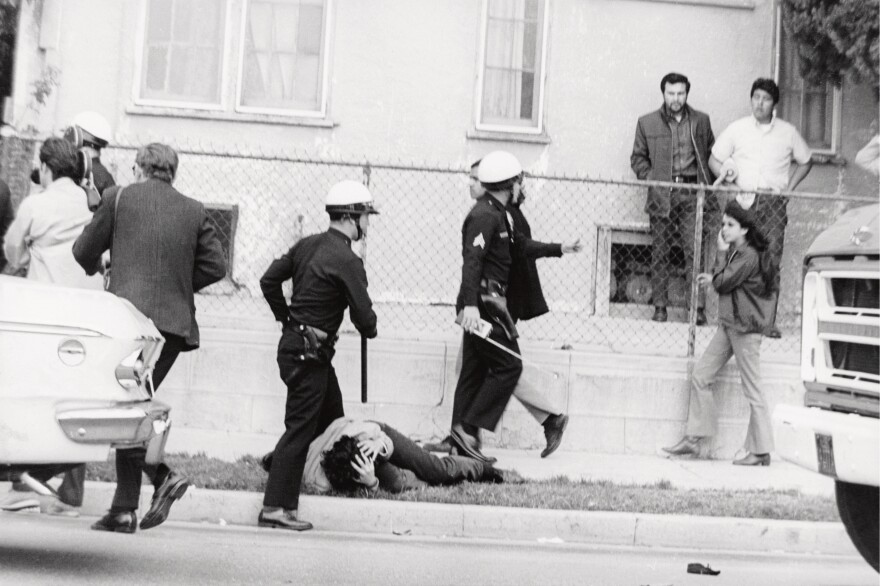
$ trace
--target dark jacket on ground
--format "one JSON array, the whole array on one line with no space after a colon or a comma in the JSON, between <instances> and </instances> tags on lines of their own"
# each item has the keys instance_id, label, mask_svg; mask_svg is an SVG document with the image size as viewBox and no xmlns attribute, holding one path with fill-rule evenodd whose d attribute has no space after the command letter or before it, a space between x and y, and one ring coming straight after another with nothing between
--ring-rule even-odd
<instances>
[{"instance_id":1,"label":"dark jacket on ground","mask_svg":"<svg viewBox=\"0 0 880 586\"><path fill-rule=\"evenodd\" d=\"M113 232L115 200L119 188L107 189L92 220L74 244L73 255L89 275L98 271L102 254L106 249L111 251L112 270L109 291L126 299L152 320L159 330L185 338L188 351L199 346L199 332L195 317L194 293L223 278L226 273L226 258L220 242L202 203L183 195L166 182L154 178L125 187L119 200L114 239Z\"/></svg>"},{"instance_id":2,"label":"dark jacket on ground","mask_svg":"<svg viewBox=\"0 0 880 586\"><path fill-rule=\"evenodd\" d=\"M739 248L732 247L727 251L718 251L712 281L713 286L719 295L718 315L720 325L741 333L763 333L773 325L775 301L775 293L767 292L761 272L761 264L759 254L752 246L745 244Z\"/></svg>"},{"instance_id":3,"label":"dark jacket on ground","mask_svg":"<svg viewBox=\"0 0 880 586\"><path fill-rule=\"evenodd\" d=\"M290 318L302 325L312 326L332 335L338 331L344 316L344 311L348 306L352 323L364 337L373 338L377 336L377 321L367 289L368 285L363 262L351 249L351 240L339 230L331 228L326 232L306 237L297 242L285 255L273 261L260 280L261 289L276 319L285 325ZM282 291L282 284L288 279L292 280L292 293L289 308L286 303Z\"/></svg>"},{"instance_id":4,"label":"dark jacket on ground","mask_svg":"<svg viewBox=\"0 0 880 586\"><path fill-rule=\"evenodd\" d=\"M508 206L508 210L513 220L515 237L512 249L512 260L507 292L507 305L512 318L516 320L528 320L548 313L549 309L543 294L535 259L547 257L561 257L563 253L560 243L545 243L532 240L530 225L518 206Z\"/></svg>"},{"instance_id":5,"label":"dark jacket on ground","mask_svg":"<svg viewBox=\"0 0 880 586\"><path fill-rule=\"evenodd\" d=\"M664 105L658 110L647 114L639 118L631 158L631 167L639 180L663 181L668 182L672 180L673 155L672 142L672 133ZM710 153L715 139L711 127L709 116L686 105L684 108L690 120L691 138L696 160L698 183L711 185L714 179L708 164ZM670 212L670 201L671 189L651 186L648 190L648 194L644 211L649 215L654 216L668 217ZM712 211L718 208L716 198L710 194L706 199L706 209Z\"/></svg>"}]
</instances>

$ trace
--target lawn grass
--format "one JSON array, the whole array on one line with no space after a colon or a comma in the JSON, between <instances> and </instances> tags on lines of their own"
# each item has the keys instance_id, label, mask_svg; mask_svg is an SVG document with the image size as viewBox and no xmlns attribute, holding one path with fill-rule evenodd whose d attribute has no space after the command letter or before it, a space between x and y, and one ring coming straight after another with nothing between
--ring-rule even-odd
<instances>
[{"instance_id":1,"label":"lawn grass","mask_svg":"<svg viewBox=\"0 0 880 586\"><path fill-rule=\"evenodd\" d=\"M401 501L548 509L712 516L809 521L840 521L833 498L801 494L796 491L750 490L687 490L674 488L667 480L648 485L619 484L608 481L573 481L563 477L548 480L531 481L521 484L504 484L466 483L453 487L434 487L394 494L379 490L377 494L365 497L361 495L351 498L373 498ZM167 465L187 476L199 488L263 492L267 477L256 457L246 455L233 463L209 457L201 453L194 455L180 453L166 455ZM112 462L87 465L87 479L115 482L115 470Z\"/></svg>"}]
</instances>

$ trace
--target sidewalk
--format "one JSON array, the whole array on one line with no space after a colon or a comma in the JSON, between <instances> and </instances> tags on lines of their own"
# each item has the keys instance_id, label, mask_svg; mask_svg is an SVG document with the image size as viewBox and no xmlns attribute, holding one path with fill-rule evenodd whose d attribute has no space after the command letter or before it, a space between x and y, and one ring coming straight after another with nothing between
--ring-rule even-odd
<instances>
[{"instance_id":1,"label":"sidewalk","mask_svg":"<svg viewBox=\"0 0 880 586\"><path fill-rule=\"evenodd\" d=\"M502 539L548 543L574 543L755 552L782 552L808 554L857 555L841 523L820 523L697 516L550 510L434 504L367 499L302 496L299 513L319 530L361 533ZM653 484L664 480L681 489L761 489L792 490L833 497L833 481L780 461L774 461L769 468L736 468L728 461L671 460L660 457L596 455L579 452L558 452L544 460L534 451L490 450L486 452L498 458L498 467L515 468L528 479L543 479L558 476L636 484ZM262 503L262 494L192 488L172 510L170 520L219 524L254 525ZM114 485L88 481L82 515L97 517L103 514L111 501ZM152 490L145 484L139 513L147 511ZM0 493L8 490L8 483L0 483Z\"/></svg>"}]
</instances>

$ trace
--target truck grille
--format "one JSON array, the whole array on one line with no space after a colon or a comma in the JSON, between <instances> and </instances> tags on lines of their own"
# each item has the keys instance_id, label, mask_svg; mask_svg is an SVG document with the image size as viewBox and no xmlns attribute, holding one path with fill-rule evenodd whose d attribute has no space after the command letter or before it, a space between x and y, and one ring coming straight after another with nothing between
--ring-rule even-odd
<instances>
[{"instance_id":1,"label":"truck grille","mask_svg":"<svg viewBox=\"0 0 880 586\"><path fill-rule=\"evenodd\" d=\"M878 280L872 279L832 278L831 282L834 304L837 308L855 308L876 309L880 308L880 287L878 287Z\"/></svg>"}]
</instances>

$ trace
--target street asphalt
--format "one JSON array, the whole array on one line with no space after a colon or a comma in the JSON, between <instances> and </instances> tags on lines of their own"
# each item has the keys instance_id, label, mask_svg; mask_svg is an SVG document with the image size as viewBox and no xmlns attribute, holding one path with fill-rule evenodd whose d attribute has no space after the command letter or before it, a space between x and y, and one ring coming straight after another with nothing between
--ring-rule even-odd
<instances>
[{"instance_id":1,"label":"street asphalt","mask_svg":"<svg viewBox=\"0 0 880 586\"><path fill-rule=\"evenodd\" d=\"M173 522L128 536L88 530L89 519L63 519L39 515L0 513L0 583L21 585L72 584L311 584L404 585L579 585L721 586L764 585L877 585L877 574L859 558L840 556L810 556L760 552L737 553L683 548L650 548L557 543L512 542L508 540L343 533L318 530L301 534L267 529ZM700 563L721 572L715 576L687 574L689 563Z\"/></svg>"}]
</instances>

